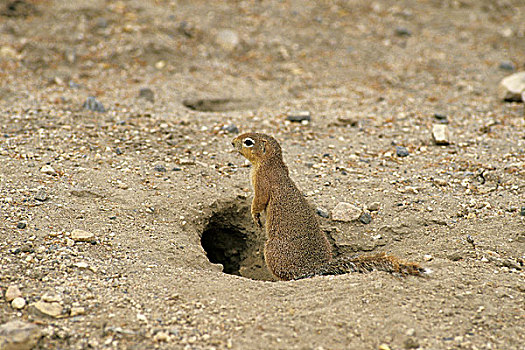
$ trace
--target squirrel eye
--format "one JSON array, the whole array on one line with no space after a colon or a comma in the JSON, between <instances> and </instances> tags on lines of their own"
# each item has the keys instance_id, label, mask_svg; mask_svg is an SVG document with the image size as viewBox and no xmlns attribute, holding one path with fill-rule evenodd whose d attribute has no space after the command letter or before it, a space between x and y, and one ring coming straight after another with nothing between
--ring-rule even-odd
<instances>
[{"instance_id":1,"label":"squirrel eye","mask_svg":"<svg viewBox=\"0 0 525 350\"><path fill-rule=\"evenodd\" d=\"M250 138L245 138L243 142L244 146L248 147L252 147L254 145L254 141Z\"/></svg>"}]
</instances>

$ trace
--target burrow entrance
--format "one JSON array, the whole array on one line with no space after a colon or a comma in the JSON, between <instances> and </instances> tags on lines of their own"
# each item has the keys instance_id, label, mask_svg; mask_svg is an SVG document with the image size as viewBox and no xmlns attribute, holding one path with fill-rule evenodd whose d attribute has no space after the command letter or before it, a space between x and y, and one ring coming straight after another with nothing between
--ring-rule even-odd
<instances>
[{"instance_id":1,"label":"burrow entrance","mask_svg":"<svg viewBox=\"0 0 525 350\"><path fill-rule=\"evenodd\" d=\"M213 210L212 214L201 236L201 244L207 255L208 260L213 263L222 264L224 273L240 276L256 280L262 280L271 281L276 280L266 267L263 250L265 237L263 232L256 230L251 218L249 203L237 202L228 202L219 204Z\"/></svg>"}]
</instances>

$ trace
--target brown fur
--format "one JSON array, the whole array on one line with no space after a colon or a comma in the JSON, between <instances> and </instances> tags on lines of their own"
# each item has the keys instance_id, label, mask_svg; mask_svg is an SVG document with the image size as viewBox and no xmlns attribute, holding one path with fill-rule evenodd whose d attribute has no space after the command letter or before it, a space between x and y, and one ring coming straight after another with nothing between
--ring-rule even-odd
<instances>
[{"instance_id":1,"label":"brown fur","mask_svg":"<svg viewBox=\"0 0 525 350\"><path fill-rule=\"evenodd\" d=\"M368 272L374 270L381 270L398 273L419 275L423 270L416 264L403 262L394 257L381 254L352 258L344 257L332 260L331 248L327 238L320 228L316 215L314 211L289 176L288 167L283 163L281 148L278 142L272 136L256 133L248 133L237 136L231 144L245 157L253 164L251 177L254 194L251 210L253 220L258 227L262 227L259 215L266 210L266 220L265 224L267 239L264 252L266 263L273 274L282 280L288 280L308 277L316 275L329 275L353 272Z\"/></svg>"}]
</instances>

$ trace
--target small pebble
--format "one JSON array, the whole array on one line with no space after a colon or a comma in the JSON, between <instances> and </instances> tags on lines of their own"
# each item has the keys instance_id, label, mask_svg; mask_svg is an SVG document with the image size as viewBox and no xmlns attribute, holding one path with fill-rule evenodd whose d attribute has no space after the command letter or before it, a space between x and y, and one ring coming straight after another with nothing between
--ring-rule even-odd
<instances>
[{"instance_id":1,"label":"small pebble","mask_svg":"<svg viewBox=\"0 0 525 350\"><path fill-rule=\"evenodd\" d=\"M106 111L102 103L98 101L95 97L91 96L89 96L84 103L82 107L91 111L99 112L102 113L106 112Z\"/></svg>"},{"instance_id":2,"label":"small pebble","mask_svg":"<svg viewBox=\"0 0 525 350\"><path fill-rule=\"evenodd\" d=\"M414 337L410 337L406 339L404 343L404 348L407 349L416 349L420 347L418 342L417 339L413 338Z\"/></svg>"},{"instance_id":3,"label":"small pebble","mask_svg":"<svg viewBox=\"0 0 525 350\"><path fill-rule=\"evenodd\" d=\"M20 229L25 229L27 225L25 222L18 222L17 224L17 228Z\"/></svg>"},{"instance_id":4,"label":"small pebble","mask_svg":"<svg viewBox=\"0 0 525 350\"><path fill-rule=\"evenodd\" d=\"M154 101L154 91L149 88L141 88L139 91L139 98L141 98L153 103Z\"/></svg>"},{"instance_id":5,"label":"small pebble","mask_svg":"<svg viewBox=\"0 0 525 350\"><path fill-rule=\"evenodd\" d=\"M220 31L219 31L216 38L216 43L220 46L225 50L229 51L233 51L240 43L240 39L238 34L234 30L225 29Z\"/></svg>"},{"instance_id":6,"label":"small pebble","mask_svg":"<svg viewBox=\"0 0 525 350\"><path fill-rule=\"evenodd\" d=\"M298 112L293 112L288 114L286 118L288 121L295 122L311 121L311 113L308 111L296 111Z\"/></svg>"},{"instance_id":7,"label":"small pebble","mask_svg":"<svg viewBox=\"0 0 525 350\"><path fill-rule=\"evenodd\" d=\"M317 214L322 217L325 218L329 218L329 212L325 209L321 207L317 207L316 210Z\"/></svg>"},{"instance_id":8,"label":"small pebble","mask_svg":"<svg viewBox=\"0 0 525 350\"><path fill-rule=\"evenodd\" d=\"M436 145L449 145L450 143L450 133L447 125L441 124L435 124L433 125L432 134L433 138Z\"/></svg>"},{"instance_id":9,"label":"small pebble","mask_svg":"<svg viewBox=\"0 0 525 350\"><path fill-rule=\"evenodd\" d=\"M344 202L339 202L336 206L332 211L332 219L335 221L349 222L358 220L361 215L361 209L352 204Z\"/></svg>"},{"instance_id":10,"label":"small pebble","mask_svg":"<svg viewBox=\"0 0 525 350\"><path fill-rule=\"evenodd\" d=\"M521 216L525 216L525 206L522 206L520 210L520 214Z\"/></svg>"},{"instance_id":11,"label":"small pebble","mask_svg":"<svg viewBox=\"0 0 525 350\"><path fill-rule=\"evenodd\" d=\"M448 116L444 114L439 113L435 113L434 116L435 119L441 124L447 124L449 123Z\"/></svg>"},{"instance_id":12,"label":"small pebble","mask_svg":"<svg viewBox=\"0 0 525 350\"><path fill-rule=\"evenodd\" d=\"M195 165L195 160L188 158L182 158L184 159L180 159L179 164L182 165Z\"/></svg>"},{"instance_id":13,"label":"small pebble","mask_svg":"<svg viewBox=\"0 0 525 350\"><path fill-rule=\"evenodd\" d=\"M166 342L170 340L170 337L168 333L163 331L161 331L156 334L155 333L154 340L157 342Z\"/></svg>"},{"instance_id":14,"label":"small pebble","mask_svg":"<svg viewBox=\"0 0 525 350\"><path fill-rule=\"evenodd\" d=\"M40 169L40 171L41 173L54 176L58 174L57 173L54 168L47 164Z\"/></svg>"},{"instance_id":15,"label":"small pebble","mask_svg":"<svg viewBox=\"0 0 525 350\"><path fill-rule=\"evenodd\" d=\"M46 302L42 300L39 301L30 305L36 312L45 316L48 316L56 318L62 314L63 308L58 302Z\"/></svg>"},{"instance_id":16,"label":"small pebble","mask_svg":"<svg viewBox=\"0 0 525 350\"><path fill-rule=\"evenodd\" d=\"M367 211L363 211L359 218L359 221L364 224L369 224L372 220L372 218L369 212Z\"/></svg>"},{"instance_id":17,"label":"small pebble","mask_svg":"<svg viewBox=\"0 0 525 350\"><path fill-rule=\"evenodd\" d=\"M15 309L17 309L19 310L24 308L26 304L26 303L25 299L21 297L17 297L11 302L11 306Z\"/></svg>"},{"instance_id":18,"label":"small pebble","mask_svg":"<svg viewBox=\"0 0 525 350\"><path fill-rule=\"evenodd\" d=\"M452 261L458 261L463 259L463 254L460 252L454 252L450 254L449 254L448 258Z\"/></svg>"},{"instance_id":19,"label":"small pebble","mask_svg":"<svg viewBox=\"0 0 525 350\"><path fill-rule=\"evenodd\" d=\"M521 71L523 72L518 72L504 78L500 83L498 87L498 97L503 100L507 102L521 102L522 100L521 94L525 89L525 71Z\"/></svg>"},{"instance_id":20,"label":"small pebble","mask_svg":"<svg viewBox=\"0 0 525 350\"><path fill-rule=\"evenodd\" d=\"M164 165L158 164L154 166L154 170L158 172L165 172L167 171L165 167L163 166Z\"/></svg>"},{"instance_id":21,"label":"small pebble","mask_svg":"<svg viewBox=\"0 0 525 350\"><path fill-rule=\"evenodd\" d=\"M229 125L224 125L222 128L222 130L226 131L226 132L231 134L235 134L239 133L239 131L238 127L234 124L227 124Z\"/></svg>"},{"instance_id":22,"label":"small pebble","mask_svg":"<svg viewBox=\"0 0 525 350\"><path fill-rule=\"evenodd\" d=\"M499 68L502 70L510 71L514 71L516 68L516 67L513 62L509 61L502 61L501 63L500 61Z\"/></svg>"},{"instance_id":23,"label":"small pebble","mask_svg":"<svg viewBox=\"0 0 525 350\"><path fill-rule=\"evenodd\" d=\"M48 199L47 195L46 190L42 188L43 189L38 190L38 191L35 196L35 199L38 201L43 202L47 200Z\"/></svg>"},{"instance_id":24,"label":"small pebble","mask_svg":"<svg viewBox=\"0 0 525 350\"><path fill-rule=\"evenodd\" d=\"M380 207L380 202L373 202L369 204L367 208L370 211L379 211Z\"/></svg>"},{"instance_id":25,"label":"small pebble","mask_svg":"<svg viewBox=\"0 0 525 350\"><path fill-rule=\"evenodd\" d=\"M412 34L410 30L404 27L397 27L395 30L395 34L398 36L411 36Z\"/></svg>"},{"instance_id":26,"label":"small pebble","mask_svg":"<svg viewBox=\"0 0 525 350\"><path fill-rule=\"evenodd\" d=\"M75 241L86 242L88 242L94 239L95 237L95 235L93 233L86 231L78 229L74 229L71 233L71 239Z\"/></svg>"},{"instance_id":27,"label":"small pebble","mask_svg":"<svg viewBox=\"0 0 525 350\"><path fill-rule=\"evenodd\" d=\"M13 285L10 285L7 289L5 293L5 298L7 302L10 302L14 300L15 298L22 297L22 294L20 290L17 286Z\"/></svg>"},{"instance_id":28,"label":"small pebble","mask_svg":"<svg viewBox=\"0 0 525 350\"><path fill-rule=\"evenodd\" d=\"M409 152L406 147L402 146L396 146L396 155L399 157L405 157L409 155Z\"/></svg>"},{"instance_id":29,"label":"small pebble","mask_svg":"<svg viewBox=\"0 0 525 350\"><path fill-rule=\"evenodd\" d=\"M70 314L70 316L74 316L83 315L85 314L85 308L83 307L71 307Z\"/></svg>"}]
</instances>

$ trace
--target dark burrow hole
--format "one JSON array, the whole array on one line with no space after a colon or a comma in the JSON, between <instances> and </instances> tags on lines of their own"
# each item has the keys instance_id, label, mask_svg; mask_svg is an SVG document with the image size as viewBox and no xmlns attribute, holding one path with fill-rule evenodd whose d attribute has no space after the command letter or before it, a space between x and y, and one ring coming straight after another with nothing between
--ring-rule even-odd
<instances>
[{"instance_id":1,"label":"dark burrow hole","mask_svg":"<svg viewBox=\"0 0 525 350\"><path fill-rule=\"evenodd\" d=\"M264 259L264 233L256 230L252 222L248 203L230 203L218 204L214 210L202 234L201 240L201 244L205 251L210 262L222 265L224 273L240 276L256 280L262 280L271 281L276 280L267 268Z\"/></svg>"}]
</instances>

